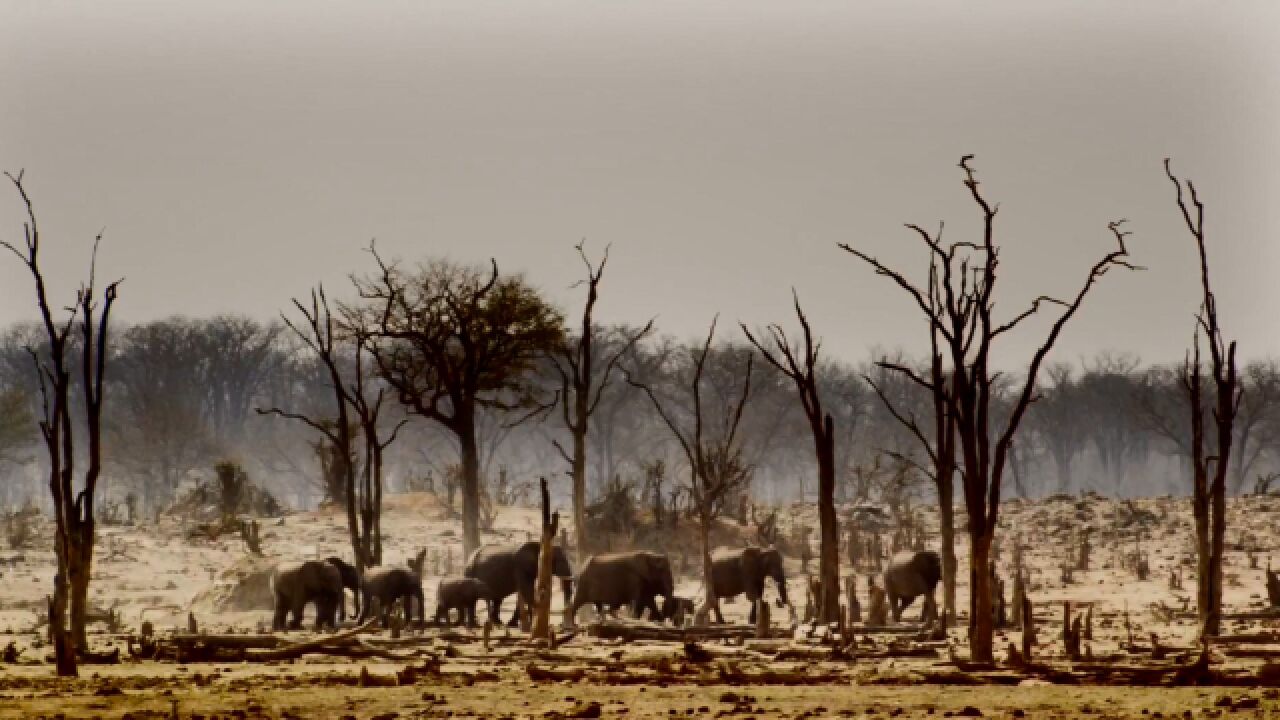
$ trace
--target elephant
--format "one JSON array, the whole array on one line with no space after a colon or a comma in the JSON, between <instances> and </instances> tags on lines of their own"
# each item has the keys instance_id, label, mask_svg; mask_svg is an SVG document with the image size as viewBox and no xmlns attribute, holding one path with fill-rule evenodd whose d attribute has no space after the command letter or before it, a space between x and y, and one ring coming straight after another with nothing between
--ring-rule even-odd
<instances>
[{"instance_id":1,"label":"elephant","mask_svg":"<svg viewBox=\"0 0 1280 720\"><path fill-rule=\"evenodd\" d=\"M315 628L318 632L325 626L336 628L336 615L343 601L343 582L340 570L328 561L310 560L302 562L290 563L279 565L272 574L270 584L274 598L273 630L278 631L286 629L295 630L300 628L305 605L312 603L316 610ZM286 624L286 619L290 614L293 618Z\"/></svg>"},{"instance_id":2,"label":"elephant","mask_svg":"<svg viewBox=\"0 0 1280 720\"><path fill-rule=\"evenodd\" d=\"M654 596L664 597L664 605L672 604L674 595L674 578L669 558L664 554L640 551L632 551L594 555L587 560L578 576L568 614L568 622L572 623L579 609L586 604L594 605L598 613L603 614L606 606L613 607L629 604L634 615L640 616L645 609L649 610L651 619L661 623L665 616L655 602Z\"/></svg>"},{"instance_id":3,"label":"elephant","mask_svg":"<svg viewBox=\"0 0 1280 720\"><path fill-rule=\"evenodd\" d=\"M390 566L372 568L366 571L361 582L363 598L363 605L358 621L363 622L369 619L377 608L384 626L389 624L391 608L397 600L406 599L406 617L412 616L407 603L411 599L416 601L417 618L420 625L425 623L425 605L422 579L418 574L406 567Z\"/></svg>"},{"instance_id":4,"label":"elephant","mask_svg":"<svg viewBox=\"0 0 1280 720\"><path fill-rule=\"evenodd\" d=\"M717 600L734 598L740 594L745 594L751 605L747 622L754 623L756 614L756 601L763 596L765 578L772 578L778 590L777 607L781 608L787 605L788 601L782 555L773 547L748 546L743 548L719 548L712 552L712 587ZM724 619L717 604L714 610L717 622L723 623Z\"/></svg>"},{"instance_id":5,"label":"elephant","mask_svg":"<svg viewBox=\"0 0 1280 720\"><path fill-rule=\"evenodd\" d=\"M325 559L340 571L343 588L352 590L354 607L352 617L358 617L361 613L360 590L360 574L356 567L336 556L332 556ZM345 592L339 606L339 619L346 620L345 603Z\"/></svg>"},{"instance_id":6,"label":"elephant","mask_svg":"<svg viewBox=\"0 0 1280 720\"><path fill-rule=\"evenodd\" d=\"M669 621L677 627L681 627L685 624L686 618L692 618L695 612L695 602L690 598L677 596L673 596L665 601L662 608L662 615L663 619Z\"/></svg>"},{"instance_id":7,"label":"elephant","mask_svg":"<svg viewBox=\"0 0 1280 720\"><path fill-rule=\"evenodd\" d=\"M449 624L451 610L458 610L459 624L465 623L472 627L476 627L475 613L476 605L479 600L484 599L488 605L490 622L493 622L493 605L489 588L483 581L466 577L441 579L437 591L437 605L434 618L435 623Z\"/></svg>"},{"instance_id":8,"label":"elephant","mask_svg":"<svg viewBox=\"0 0 1280 720\"><path fill-rule=\"evenodd\" d=\"M531 541L511 546L484 546L473 552L464 570L464 577L480 580L489 588L488 599L492 623L501 624L500 614L503 600L515 592L528 608L532 606L540 552L540 542ZM564 602L567 607L571 596L573 571L565 551L557 545L554 549L552 560L552 573L561 579ZM508 625L515 628L519 621L519 613L513 610Z\"/></svg>"},{"instance_id":9,"label":"elephant","mask_svg":"<svg viewBox=\"0 0 1280 720\"><path fill-rule=\"evenodd\" d=\"M883 582L893 620L898 622L906 608L910 606L916 597L923 595L925 599L921 619L925 620L936 613L936 602L934 592L941 576L941 561L938 553L931 551L903 551L893 556L883 574Z\"/></svg>"}]
</instances>

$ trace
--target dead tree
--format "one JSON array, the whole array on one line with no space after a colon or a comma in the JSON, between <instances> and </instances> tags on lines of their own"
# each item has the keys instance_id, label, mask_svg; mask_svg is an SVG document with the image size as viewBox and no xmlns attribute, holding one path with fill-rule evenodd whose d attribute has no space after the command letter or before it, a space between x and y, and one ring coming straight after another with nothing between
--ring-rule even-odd
<instances>
[{"instance_id":1,"label":"dead tree","mask_svg":"<svg viewBox=\"0 0 1280 720\"><path fill-rule=\"evenodd\" d=\"M534 593L534 604L531 636L535 640L546 640L549 644L553 641L550 621L550 613L552 594L553 560L553 547L559 524L559 513L551 511L549 494L546 477L540 479L542 521L538 569Z\"/></svg>"},{"instance_id":2,"label":"dead tree","mask_svg":"<svg viewBox=\"0 0 1280 720\"><path fill-rule=\"evenodd\" d=\"M1117 247L1093 265L1078 292L1067 301L1042 295L1018 315L1003 323L994 318L995 290L999 273L999 248L994 237L997 208L984 197L970 163L972 156L966 154L960 162L966 188L983 215L982 236L978 242L944 242L940 236L915 225L908 225L925 243L930 255L927 283L923 288L872 256L843 244L839 246L864 261L907 293L928 320L931 338L945 359L945 373L950 374L944 389L906 365L884 362L882 366L901 373L945 400L946 414L954 419L970 539L970 653L974 661L994 662L990 577L987 568L997 525L1003 477L1016 432L1035 395L1035 384L1041 367L1068 321L1074 316L1098 279L1115 266L1131 268L1121 220L1108 225ZM997 414L993 401L1000 403L996 373L989 368L994 343L1048 304L1063 308L1028 364L1021 387L1013 394L1006 412Z\"/></svg>"},{"instance_id":3,"label":"dead tree","mask_svg":"<svg viewBox=\"0 0 1280 720\"><path fill-rule=\"evenodd\" d=\"M405 421L401 420L384 438L379 426L385 391L384 387L371 390L372 379L368 371L369 336L355 311L347 310L343 319L335 318L324 290L321 286L312 292L309 306L294 298L293 304L306 323L304 328L282 313L283 321L314 355L323 368L333 402L333 416L326 418L312 417L278 408L258 409L259 414L269 414L301 422L324 436L319 451L327 486L340 485L338 500L344 504L355 564L360 572L381 563L381 538L382 460L384 451L396 438ZM363 440L363 453L356 453L357 436Z\"/></svg>"},{"instance_id":4,"label":"dead tree","mask_svg":"<svg viewBox=\"0 0 1280 720\"><path fill-rule=\"evenodd\" d=\"M567 452L557 440L552 443L570 466L574 527L579 557L586 557L590 550L586 520L586 483L587 441L591 416L596 412L621 357L652 329L652 320L642 329L629 337L604 364L602 373L596 366L595 350L600 330L593 322L593 314L601 281L609 255L608 246L598 265L593 265L586 255L581 242L575 247L587 270L587 278L581 283L587 286L587 296L583 311L581 329L576 337L569 338L550 355L561 380L561 395L559 399L564 421L572 439L571 452Z\"/></svg>"},{"instance_id":5,"label":"dead tree","mask_svg":"<svg viewBox=\"0 0 1280 720\"><path fill-rule=\"evenodd\" d=\"M935 301L931 300L934 304L930 313L931 362L928 382L922 382L916 374L908 373L909 377L921 383L929 393L932 401L933 419L932 435L927 435L919 425L914 415L900 411L890 400L881 387L868 376L863 376L888 410L920 443L930 460L931 468L920 468L934 483L937 495L944 593L944 610L949 622L956 622L956 585L957 563L955 548L954 479L956 468L956 418L940 342L943 336L938 330L934 321L940 315ZM899 369L904 366L879 363L888 369Z\"/></svg>"},{"instance_id":6,"label":"dead tree","mask_svg":"<svg viewBox=\"0 0 1280 720\"><path fill-rule=\"evenodd\" d=\"M106 285L100 302L96 298L96 256L101 233L95 238L87 283L82 284L67 317L55 318L40 262L41 239L33 204L23 184L23 172L6 173L25 205L24 246L20 248L5 240L0 243L22 261L34 281L37 305L48 344L47 352L28 348L36 367L42 414L38 422L49 458L50 484L55 522L55 548L57 567L48 618L53 641L57 673L61 676L78 676L78 656L89 653L86 631L88 597L95 538L94 496L102 464L102 415L109 346L109 320L121 280ZM79 365L87 445L87 464L78 489L75 478L75 430L82 426L73 418L72 375ZM76 344L80 359L69 357ZM79 330L79 339L73 344L72 333Z\"/></svg>"},{"instance_id":7,"label":"dead tree","mask_svg":"<svg viewBox=\"0 0 1280 720\"><path fill-rule=\"evenodd\" d=\"M1225 342L1220 326L1215 297L1211 288L1203 221L1204 207L1192 182L1185 182L1190 208L1184 193L1184 184L1171 171L1170 159L1165 158L1165 173L1175 186L1177 203L1186 226L1195 241L1199 262L1201 298L1191 356L1183 365L1183 383L1189 403L1191 426L1191 456L1193 479L1192 505L1195 522L1197 555L1197 608L1201 635L1220 635L1221 625L1224 545L1226 521L1226 488L1235 422L1242 396L1236 363L1236 342ZM1208 343L1213 384L1213 418L1215 437L1211 443L1206 437L1205 422L1209 404L1204 396L1201 351L1201 334Z\"/></svg>"},{"instance_id":8,"label":"dead tree","mask_svg":"<svg viewBox=\"0 0 1280 720\"><path fill-rule=\"evenodd\" d=\"M819 488L819 531L820 536L819 575L820 587L818 620L823 623L838 622L840 613L839 560L839 529L835 506L835 440L834 425L831 415L823 410L816 373L820 344L814 340L812 330L793 288L794 309L803 333L803 347L793 344L778 324L768 326L770 348L761 342L742 324L743 331L767 362L793 381L811 431L817 459Z\"/></svg>"},{"instance_id":9,"label":"dead tree","mask_svg":"<svg viewBox=\"0 0 1280 720\"><path fill-rule=\"evenodd\" d=\"M724 428L717 438L708 436L707 427L711 419L705 417L703 375L716 330L718 317L711 322L707 337L700 350L695 352L693 377L688 387L692 406L691 428L682 427L667 404L660 400L650 385L638 382L627 373L628 382L646 393L657 412L677 440L690 466L690 484L688 489L698 521L705 592L704 610L720 615L717 599L713 590L710 531L712 523L723 512L725 500L749 481L753 468L743 460L738 434L743 412L750 395L753 364L753 355L747 355L742 387L737 400L728 399L722 414Z\"/></svg>"}]
</instances>

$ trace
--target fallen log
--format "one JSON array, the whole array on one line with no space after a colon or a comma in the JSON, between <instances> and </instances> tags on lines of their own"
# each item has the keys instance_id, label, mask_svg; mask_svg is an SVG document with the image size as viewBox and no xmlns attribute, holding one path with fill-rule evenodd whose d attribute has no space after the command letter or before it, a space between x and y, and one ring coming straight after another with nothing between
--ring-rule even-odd
<instances>
[{"instance_id":1,"label":"fallen log","mask_svg":"<svg viewBox=\"0 0 1280 720\"><path fill-rule=\"evenodd\" d=\"M326 646L339 646L343 641L350 640L377 625L378 619L374 618L357 628L330 636L315 639L271 650L255 651L249 650L245 652L244 660L264 662L297 658L309 653L319 651ZM330 648L328 654L336 654L331 651L337 648Z\"/></svg>"},{"instance_id":2,"label":"fallen log","mask_svg":"<svg viewBox=\"0 0 1280 720\"><path fill-rule=\"evenodd\" d=\"M717 669L716 677L708 679L724 684L733 685L820 685L849 682L849 676L844 673L811 674L805 669L789 671L767 669L751 672L746 672L728 665L722 665Z\"/></svg>"},{"instance_id":3,"label":"fallen log","mask_svg":"<svg viewBox=\"0 0 1280 720\"><path fill-rule=\"evenodd\" d=\"M212 649L273 649L289 642L283 638L275 635L215 635L176 633L162 639L163 641L190 647L199 646Z\"/></svg>"},{"instance_id":4,"label":"fallen log","mask_svg":"<svg viewBox=\"0 0 1280 720\"><path fill-rule=\"evenodd\" d=\"M1270 631L1259 631L1261 632L1210 636L1206 636L1206 640L1212 644L1275 644L1280 643L1280 632Z\"/></svg>"},{"instance_id":5,"label":"fallen log","mask_svg":"<svg viewBox=\"0 0 1280 720\"><path fill-rule=\"evenodd\" d=\"M1280 659L1280 648L1237 647L1224 647L1219 650L1226 656L1232 658L1256 658L1272 660Z\"/></svg>"},{"instance_id":6,"label":"fallen log","mask_svg":"<svg viewBox=\"0 0 1280 720\"><path fill-rule=\"evenodd\" d=\"M1280 608L1271 608L1266 610L1234 613L1225 613L1221 616L1224 621L1239 620L1253 620L1280 619ZM1195 617L1193 613L1189 617Z\"/></svg>"},{"instance_id":7,"label":"fallen log","mask_svg":"<svg viewBox=\"0 0 1280 720\"><path fill-rule=\"evenodd\" d=\"M561 682L565 681L576 682L583 680L587 671L583 668L569 668L565 669L542 667L529 663L525 668L531 680L535 682Z\"/></svg>"},{"instance_id":8,"label":"fallen log","mask_svg":"<svg viewBox=\"0 0 1280 720\"><path fill-rule=\"evenodd\" d=\"M644 624L613 621L605 621L590 624L587 628L588 635L602 639L614 639L628 641L652 641L678 643L695 642L714 640L739 639L744 640L756 637L757 631L754 626L744 625L716 625L675 628ZM781 629L773 629L774 637L790 637L790 631Z\"/></svg>"}]
</instances>

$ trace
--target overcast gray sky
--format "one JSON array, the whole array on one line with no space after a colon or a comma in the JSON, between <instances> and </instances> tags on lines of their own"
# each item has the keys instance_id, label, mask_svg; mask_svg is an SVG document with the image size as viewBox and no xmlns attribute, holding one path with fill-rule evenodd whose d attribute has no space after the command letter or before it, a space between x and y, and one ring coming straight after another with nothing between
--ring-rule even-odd
<instances>
[{"instance_id":1,"label":"overcast gray sky","mask_svg":"<svg viewBox=\"0 0 1280 720\"><path fill-rule=\"evenodd\" d=\"M752 324L790 319L789 287L796 286L829 350L859 361L875 346L919 350L924 326L902 295L834 245L849 241L903 267L920 268L925 256L901 223L946 224L953 239L977 228L956 161L971 152L988 196L1001 202L1005 313L1041 293L1071 293L1095 258L1112 246L1106 222L1129 217L1134 257L1148 272L1109 275L1064 337L1055 359L1070 360L1104 349L1130 351L1150 361L1179 359L1189 339L1195 302L1193 245L1181 227L1160 159L1171 154L1177 171L1196 180L1208 205L1211 257L1226 327L1250 358L1280 351L1275 318L1280 307L1280 2L747 2L176 2L0 0L0 166L25 169L41 214L54 288L68 294L84 267L93 233L105 226L102 272L127 276L118 311L128 320L232 311L267 318L318 281L345 290L344 275L370 267L361 249L375 236L384 253L411 260L437 254L474 262L493 256L568 306L580 303L575 242L614 249L600 307L601 320L639 323L655 314L662 329L685 337L702 331L713 313ZM0 322L32 316L31 284L16 261L0 261ZM20 239L19 209L8 189L0 197L0 235ZM1009 361L1030 352L1039 332L1031 327L1001 354Z\"/></svg>"}]
</instances>

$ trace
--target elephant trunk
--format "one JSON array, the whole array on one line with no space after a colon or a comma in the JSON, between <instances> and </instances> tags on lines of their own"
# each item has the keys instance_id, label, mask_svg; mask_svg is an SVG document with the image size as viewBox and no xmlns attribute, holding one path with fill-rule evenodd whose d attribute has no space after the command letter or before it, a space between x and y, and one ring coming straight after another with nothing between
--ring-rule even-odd
<instances>
[{"instance_id":1,"label":"elephant trunk","mask_svg":"<svg viewBox=\"0 0 1280 720\"><path fill-rule=\"evenodd\" d=\"M780 603L779 601L778 607L782 607L790 604L787 593L785 576L780 569L773 577L778 590Z\"/></svg>"},{"instance_id":2,"label":"elephant trunk","mask_svg":"<svg viewBox=\"0 0 1280 720\"><path fill-rule=\"evenodd\" d=\"M563 576L561 580L564 607L568 608L571 607L573 587L573 578L570 576Z\"/></svg>"}]
</instances>

